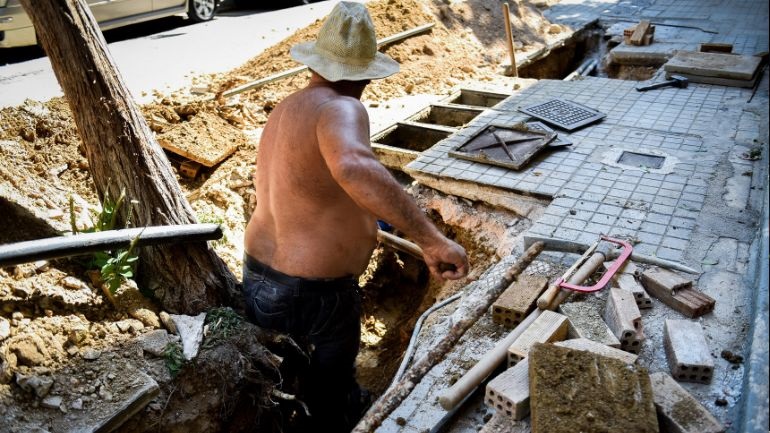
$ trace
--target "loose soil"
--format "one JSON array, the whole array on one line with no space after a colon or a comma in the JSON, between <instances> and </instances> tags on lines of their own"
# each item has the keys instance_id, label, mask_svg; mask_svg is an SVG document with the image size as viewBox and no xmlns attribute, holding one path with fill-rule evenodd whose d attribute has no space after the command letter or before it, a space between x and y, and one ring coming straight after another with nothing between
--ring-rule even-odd
<instances>
[{"instance_id":1,"label":"loose soil","mask_svg":"<svg viewBox=\"0 0 770 433\"><path fill-rule=\"evenodd\" d=\"M98 282L89 278L84 260L71 259L28 264L0 269L0 413L13 431L25 431L31 424L58 429L57 418L76 420L93 410L123 400L124 363L146 373L161 385L161 393L144 412L156 422L187 426L192 431L215 431L225 426L204 422L196 409L178 398L204 386L194 383L194 372L172 378L162 357L143 351L137 342L144 335L163 326L157 320L158 309L151 301L114 305L106 298ZM157 101L141 108L150 127L166 147L208 149L212 168L204 167L196 179L177 177L200 222L217 222L223 226L225 237L212 245L236 275L240 275L243 229L254 205L252 179L260 129L276 103L308 82L307 72L225 100L220 93L243 83L298 66L289 58L289 48L298 42L312 40L322 24L317 21L231 72L199 77L196 82L208 85L212 92L203 96L181 89L165 96L156 91ZM456 292L511 249L514 237L527 225L516 215L445 195L417 185L409 190L438 225L469 251L473 272L464 280L446 283L431 281L422 262L379 247L361 280L364 296L362 352L359 361L360 380L377 395L384 390L399 362L417 317L426 307ZM73 224L80 230L87 228L101 205L66 98L57 98L46 102L26 101L22 106L0 109L0 223L13 229L0 231L0 244L45 237L71 230ZM367 4L380 38L435 21L432 31L389 45L382 50L401 64L401 73L369 85L362 99L372 106L403 96L419 94L447 94L467 80L498 83L513 89L512 81L501 75L508 63L500 1L494 0L445 1L381 0ZM548 22L530 1L509 2L518 55L538 50L569 29ZM237 350L223 349L219 356L207 355L212 362L238 362ZM167 152L170 164L178 169L184 158ZM252 364L242 363L240 372L239 381L254 369ZM236 149L220 163L215 150ZM19 377L34 377L33 385L20 386ZM182 412L173 419L162 415L176 409ZM217 407L210 410L231 413L232 407ZM260 352L250 345L250 354Z\"/></svg>"}]
</instances>

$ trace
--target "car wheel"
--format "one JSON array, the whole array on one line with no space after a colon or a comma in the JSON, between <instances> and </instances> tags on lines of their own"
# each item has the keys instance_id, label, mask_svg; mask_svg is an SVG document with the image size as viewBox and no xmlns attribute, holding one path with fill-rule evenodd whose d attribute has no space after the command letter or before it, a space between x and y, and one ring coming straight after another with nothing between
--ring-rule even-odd
<instances>
[{"instance_id":1,"label":"car wheel","mask_svg":"<svg viewBox=\"0 0 770 433\"><path fill-rule=\"evenodd\" d=\"M217 0L189 0L188 17L195 22L202 22L211 20L214 16L217 8Z\"/></svg>"}]
</instances>

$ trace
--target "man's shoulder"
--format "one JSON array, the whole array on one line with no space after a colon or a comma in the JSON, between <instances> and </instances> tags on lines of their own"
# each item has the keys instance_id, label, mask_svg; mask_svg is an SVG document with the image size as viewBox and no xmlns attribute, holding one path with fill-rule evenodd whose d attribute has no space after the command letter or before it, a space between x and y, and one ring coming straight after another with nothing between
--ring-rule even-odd
<instances>
[{"instance_id":1,"label":"man's shoulder","mask_svg":"<svg viewBox=\"0 0 770 433\"><path fill-rule=\"evenodd\" d=\"M364 106L360 100L354 97L345 95L339 95L339 94L330 97L324 101L320 104L319 109L326 109L335 110L344 109L361 110L365 111Z\"/></svg>"}]
</instances>

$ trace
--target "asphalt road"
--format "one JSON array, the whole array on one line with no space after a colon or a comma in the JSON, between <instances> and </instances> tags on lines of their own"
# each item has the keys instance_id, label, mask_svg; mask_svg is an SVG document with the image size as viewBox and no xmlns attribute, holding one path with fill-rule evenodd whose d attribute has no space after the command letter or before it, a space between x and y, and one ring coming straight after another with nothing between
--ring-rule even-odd
<instances>
[{"instance_id":1,"label":"asphalt road","mask_svg":"<svg viewBox=\"0 0 770 433\"><path fill-rule=\"evenodd\" d=\"M210 22L194 24L182 17L174 17L112 30L105 33L110 52L131 93L139 103L151 102L153 88L166 92L190 85L192 78L204 74L222 72L235 68L297 30L328 14L334 2L320 2L307 5L269 11L233 9L222 11ZM39 48L29 47L24 49L0 50L0 107L20 105L27 98L43 101L62 94L48 59Z\"/></svg>"}]
</instances>

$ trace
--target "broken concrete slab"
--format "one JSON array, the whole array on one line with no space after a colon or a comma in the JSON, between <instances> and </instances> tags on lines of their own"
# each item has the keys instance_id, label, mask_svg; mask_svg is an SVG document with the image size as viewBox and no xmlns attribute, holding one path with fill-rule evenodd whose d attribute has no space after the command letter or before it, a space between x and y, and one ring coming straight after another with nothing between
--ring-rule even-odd
<instances>
[{"instance_id":1,"label":"broken concrete slab","mask_svg":"<svg viewBox=\"0 0 770 433\"><path fill-rule=\"evenodd\" d=\"M540 294L545 288L548 282L546 277L531 275L520 275L500 296L492 305L492 313L493 321L504 326L511 329L517 326L535 306L535 302Z\"/></svg>"},{"instance_id":2,"label":"broken concrete slab","mask_svg":"<svg viewBox=\"0 0 770 433\"><path fill-rule=\"evenodd\" d=\"M694 397L666 373L658 372L650 375L655 407L657 411L661 426L664 431L674 433L723 433L725 429L708 410L701 405Z\"/></svg>"},{"instance_id":3,"label":"broken concrete slab","mask_svg":"<svg viewBox=\"0 0 770 433\"><path fill-rule=\"evenodd\" d=\"M678 320L666 319L664 326L664 345L670 370L672 374L677 380L702 383L710 383L714 373L714 363L701 326L698 322L686 320Z\"/></svg>"},{"instance_id":4,"label":"broken concrete slab","mask_svg":"<svg viewBox=\"0 0 770 433\"><path fill-rule=\"evenodd\" d=\"M569 323L569 327L568 336L573 339L578 338L588 339L607 346L618 348L620 347L620 342L611 331L601 316L598 306L587 302L571 302L559 305L559 312L568 317Z\"/></svg>"},{"instance_id":5,"label":"broken concrete slab","mask_svg":"<svg viewBox=\"0 0 770 433\"><path fill-rule=\"evenodd\" d=\"M169 314L175 326L182 341L183 353L186 360L191 360L197 355L200 345L203 340L203 331L206 314L205 312L195 316Z\"/></svg>"},{"instance_id":6,"label":"broken concrete slab","mask_svg":"<svg viewBox=\"0 0 770 433\"><path fill-rule=\"evenodd\" d=\"M646 369L614 359L588 352L561 347L555 345L536 343L529 352L530 401L532 433L572 433L580 431L602 431L648 433L658 432L658 421L656 416L650 379Z\"/></svg>"},{"instance_id":7,"label":"broken concrete slab","mask_svg":"<svg viewBox=\"0 0 770 433\"><path fill-rule=\"evenodd\" d=\"M742 80L726 78L694 75L695 74L678 73L674 74L670 73L666 73L666 78L670 80L672 75L678 75L687 78L689 82L694 83L717 85L722 86L746 88L753 88L759 78L758 75L749 80Z\"/></svg>"},{"instance_id":8,"label":"broken concrete slab","mask_svg":"<svg viewBox=\"0 0 770 433\"><path fill-rule=\"evenodd\" d=\"M760 57L753 56L707 52L691 51L677 51L671 59L664 65L664 69L667 73L682 74L687 74L705 77L714 77L741 80L751 80L755 75L761 61Z\"/></svg>"},{"instance_id":9,"label":"broken concrete slab","mask_svg":"<svg viewBox=\"0 0 770 433\"><path fill-rule=\"evenodd\" d=\"M509 366L512 366L528 356L528 353L533 344L559 341L563 340L567 337L568 327L568 321L566 316L545 309L537 318L511 345L508 349L508 358Z\"/></svg>"},{"instance_id":10,"label":"broken concrete slab","mask_svg":"<svg viewBox=\"0 0 770 433\"><path fill-rule=\"evenodd\" d=\"M609 56L611 63L621 65L644 66L651 66L658 67L666 63L672 56L674 51L680 49L695 49L697 44L691 43L657 41L653 44L645 46L635 46L623 43L617 46L610 51Z\"/></svg>"}]
</instances>

